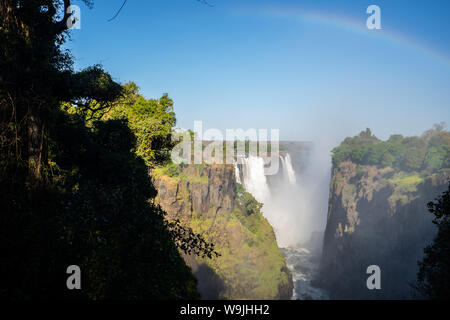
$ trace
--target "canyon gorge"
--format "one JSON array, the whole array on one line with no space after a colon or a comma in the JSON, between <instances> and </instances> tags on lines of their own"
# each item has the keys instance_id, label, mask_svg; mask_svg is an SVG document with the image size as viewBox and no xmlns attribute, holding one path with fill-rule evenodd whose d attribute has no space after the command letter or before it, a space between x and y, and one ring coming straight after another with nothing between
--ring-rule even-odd
<instances>
[{"instance_id":1,"label":"canyon gorge","mask_svg":"<svg viewBox=\"0 0 450 320\"><path fill-rule=\"evenodd\" d=\"M382 164L360 163L350 157L336 161L347 141L333 151L333 158L319 145L306 142L280 142L279 169L275 175L265 175L264 169L269 159L253 155L238 156L233 165L173 165L157 169L154 173L155 185L159 191L156 201L168 214L168 219L178 219L215 244L220 256L212 260L184 254L184 259L198 279L198 289L204 299L407 299L416 297L413 288L418 270L418 261L422 259L424 247L432 241L436 233L425 205L447 188L450 177L450 170L445 167L446 155L441 166L416 171L402 165L406 158L396 163ZM382 290L369 290L366 285L366 268L371 265L378 265L382 273Z\"/></svg>"}]
</instances>

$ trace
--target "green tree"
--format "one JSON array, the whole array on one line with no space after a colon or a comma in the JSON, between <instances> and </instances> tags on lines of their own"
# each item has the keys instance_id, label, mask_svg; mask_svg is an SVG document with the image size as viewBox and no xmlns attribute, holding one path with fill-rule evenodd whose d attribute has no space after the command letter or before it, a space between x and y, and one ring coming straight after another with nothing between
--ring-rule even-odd
<instances>
[{"instance_id":1,"label":"green tree","mask_svg":"<svg viewBox=\"0 0 450 320\"><path fill-rule=\"evenodd\" d=\"M241 208L241 211L245 213L248 216L254 214L259 213L262 208L263 205L255 200L253 196L245 190L243 186L239 183L237 186L237 193L238 203Z\"/></svg>"},{"instance_id":2,"label":"green tree","mask_svg":"<svg viewBox=\"0 0 450 320\"><path fill-rule=\"evenodd\" d=\"M47 236L49 243L41 251L53 249L54 253L49 255L45 261L52 267L40 271L39 280L46 285L53 285L52 274L64 274L64 268L68 261L75 262L84 271L83 278L84 287L80 298L97 299L125 298L130 299L153 299L198 298L195 279L177 251L175 240L183 250L191 252L202 239L194 234L186 234L184 230L176 230L164 218L165 212L147 200L155 197L156 191L149 177L147 168L143 160L134 153L136 138L123 120L93 121L91 130L86 130L83 124L84 119L78 116L69 116L63 113L59 117L59 122L65 125L56 127L51 147L58 181L55 186L63 192L53 192L53 202L58 210L53 210L48 218L53 227L49 227ZM64 289L62 280L60 288L49 289L49 294L53 296L59 293L64 298L69 294ZM68 141L68 136L73 137ZM210 248L205 246L205 251Z\"/></svg>"},{"instance_id":3,"label":"green tree","mask_svg":"<svg viewBox=\"0 0 450 320\"><path fill-rule=\"evenodd\" d=\"M381 158L380 163L382 167L386 167L391 166L393 165L395 161L395 157L388 151L387 151L385 152L384 152Z\"/></svg>"},{"instance_id":4,"label":"green tree","mask_svg":"<svg viewBox=\"0 0 450 320\"><path fill-rule=\"evenodd\" d=\"M151 201L157 193L148 176L148 169L143 159L134 153L138 146L136 136L124 120L97 121L113 109L124 93L122 86L114 81L100 66L94 66L77 73L73 69L70 53L61 48L68 34L66 21L72 17L66 12L72 1L68 0L1 0L0 6L0 118L0 249L2 253L0 297L11 299L79 298L90 299L125 298L131 299L148 298L199 298L195 279L181 257L175 243L184 251L207 255L214 249L200 237L166 222L163 211ZM135 107L144 109L148 117L168 118L166 127L172 127L171 100L164 95L158 102L139 101ZM84 290L68 291L65 285L67 265L78 264L83 272ZM58 21L58 10L63 10L64 16ZM152 143L153 150L157 152L160 145Z\"/></svg>"},{"instance_id":5,"label":"green tree","mask_svg":"<svg viewBox=\"0 0 450 320\"><path fill-rule=\"evenodd\" d=\"M404 158L402 163L403 167L406 171L419 171L422 167L425 159L426 149L426 144L424 140L417 137L408 137L403 140L403 144L405 145L405 149Z\"/></svg>"},{"instance_id":6,"label":"green tree","mask_svg":"<svg viewBox=\"0 0 450 320\"><path fill-rule=\"evenodd\" d=\"M404 154L406 149L406 146L402 143L404 138L403 136L398 134L393 134L395 135L391 135L387 142L387 149L389 152L395 159L394 163L393 164L398 167L400 165L404 158Z\"/></svg>"},{"instance_id":7,"label":"green tree","mask_svg":"<svg viewBox=\"0 0 450 320\"><path fill-rule=\"evenodd\" d=\"M444 167L445 167L447 159L448 159L448 149L443 146L435 147L433 146L429 148L429 149L425 156L424 163L425 167L431 170L431 171L440 169Z\"/></svg>"},{"instance_id":8,"label":"green tree","mask_svg":"<svg viewBox=\"0 0 450 320\"><path fill-rule=\"evenodd\" d=\"M387 141L380 141L367 129L354 137L348 137L337 147L332 150L332 160L335 167L344 160L349 160L359 165L375 165L383 167L391 166L397 170L423 172L427 171L428 173L435 172L441 169L450 167L450 133L444 130L444 124L434 125L434 128L426 131L421 137L404 137L401 135L391 135Z\"/></svg>"},{"instance_id":9,"label":"green tree","mask_svg":"<svg viewBox=\"0 0 450 320\"><path fill-rule=\"evenodd\" d=\"M450 299L450 278L449 274L450 266L450 184L449 189L445 192L433 202L428 202L428 209L434 216L433 223L437 225L438 229L437 235L431 245L426 247L424 251L425 256L419 264L420 269L418 275L418 282L416 289L424 296L431 299Z\"/></svg>"},{"instance_id":10,"label":"green tree","mask_svg":"<svg viewBox=\"0 0 450 320\"><path fill-rule=\"evenodd\" d=\"M145 98L139 93L139 89L135 83L129 83L124 86L124 95L115 102L115 107L103 117L106 119L127 119L130 127L137 138L136 153L143 158L148 166L152 167L159 164L163 164L169 160L171 151L175 144L172 140L172 130L176 123L176 118L173 109L173 101L166 93L158 100Z\"/></svg>"}]
</instances>

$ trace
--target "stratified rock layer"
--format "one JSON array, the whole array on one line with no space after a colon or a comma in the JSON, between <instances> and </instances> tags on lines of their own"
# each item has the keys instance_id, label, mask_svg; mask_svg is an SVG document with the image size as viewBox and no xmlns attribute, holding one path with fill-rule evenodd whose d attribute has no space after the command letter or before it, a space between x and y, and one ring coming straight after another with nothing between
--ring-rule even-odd
<instances>
[{"instance_id":1,"label":"stratified rock layer","mask_svg":"<svg viewBox=\"0 0 450 320\"><path fill-rule=\"evenodd\" d=\"M178 219L185 225L191 227L195 232L200 233L209 241L213 242L221 256L211 259L207 259L184 255L184 259L193 270L199 281L199 289L204 299L290 299L293 291L292 277L287 267L283 256L277 245L273 229L259 211L249 214L243 207L242 202L243 192L241 187L236 183L233 165L193 165L179 167L172 166L154 171L155 183L158 190L157 201L166 212L169 220Z\"/></svg>"},{"instance_id":2,"label":"stratified rock layer","mask_svg":"<svg viewBox=\"0 0 450 320\"><path fill-rule=\"evenodd\" d=\"M348 160L333 169L330 191L328 217L324 240L324 244L319 283L330 292L332 298L345 299L402 299L415 297L411 284L415 284L418 267L416 262L422 258L424 247L432 241L436 231L431 221L433 216L427 211L426 203L433 200L447 188L450 177L450 171L447 169L426 177L395 171L389 167L380 169L375 166L358 166ZM366 272L369 265L378 265L381 269L381 290L368 290L366 283L369 276Z\"/></svg>"}]
</instances>

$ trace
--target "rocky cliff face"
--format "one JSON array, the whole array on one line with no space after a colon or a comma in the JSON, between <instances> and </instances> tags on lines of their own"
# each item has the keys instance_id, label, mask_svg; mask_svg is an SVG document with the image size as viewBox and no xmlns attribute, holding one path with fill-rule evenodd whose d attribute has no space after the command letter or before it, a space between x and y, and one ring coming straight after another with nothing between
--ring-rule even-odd
<instances>
[{"instance_id":1,"label":"rocky cliff face","mask_svg":"<svg viewBox=\"0 0 450 320\"><path fill-rule=\"evenodd\" d=\"M292 295L293 286L291 274L287 268L282 254L277 245L272 228L258 210L245 209L257 202L236 183L233 165L190 165L185 167L171 166L157 170L154 174L158 194L157 201L168 214L168 219L178 219L216 245L216 249L222 256L211 259L205 259L193 256L183 256L199 280L199 289L204 299L289 299Z\"/></svg>"},{"instance_id":2,"label":"rocky cliff face","mask_svg":"<svg viewBox=\"0 0 450 320\"><path fill-rule=\"evenodd\" d=\"M423 257L423 249L433 239L435 232L434 226L431 222L433 216L427 212L426 202L431 201L445 190L450 179L450 171L447 169L426 177L398 172L388 167L380 169L375 166L358 166L348 160L334 168L331 182L327 226L325 231L323 253L319 281L331 294L332 298L347 299L393 299L414 297L411 285L415 283L418 268L416 263ZM368 290L365 282L369 276L366 272L368 265L378 265L381 270L381 290Z\"/></svg>"},{"instance_id":3,"label":"rocky cliff face","mask_svg":"<svg viewBox=\"0 0 450 320\"><path fill-rule=\"evenodd\" d=\"M167 213L170 219L180 219L186 221L190 221L192 217L192 213L201 213L204 218L211 218L234 210L234 201L236 197L236 182L234 176L234 171L225 166L196 166L192 165L185 168L178 168L179 172L172 174L169 172L159 177L156 181L156 186L158 190L158 202Z\"/></svg>"}]
</instances>

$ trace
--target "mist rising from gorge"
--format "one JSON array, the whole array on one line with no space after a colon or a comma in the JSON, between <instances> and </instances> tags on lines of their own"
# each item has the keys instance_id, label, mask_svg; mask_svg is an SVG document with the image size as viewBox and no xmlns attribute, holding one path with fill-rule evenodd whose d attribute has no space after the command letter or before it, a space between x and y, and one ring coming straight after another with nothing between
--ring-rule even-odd
<instances>
[{"instance_id":1,"label":"mist rising from gorge","mask_svg":"<svg viewBox=\"0 0 450 320\"><path fill-rule=\"evenodd\" d=\"M242 160L237 169L237 177L247 190L254 195L257 200L263 203L263 214L268 220L274 229L279 247L293 247L308 242L315 231L324 232L327 214L329 186L331 169L330 146L324 140L304 146L291 146L284 152L280 154L280 166L276 175L270 176L264 176L263 159L251 156Z\"/></svg>"}]
</instances>

